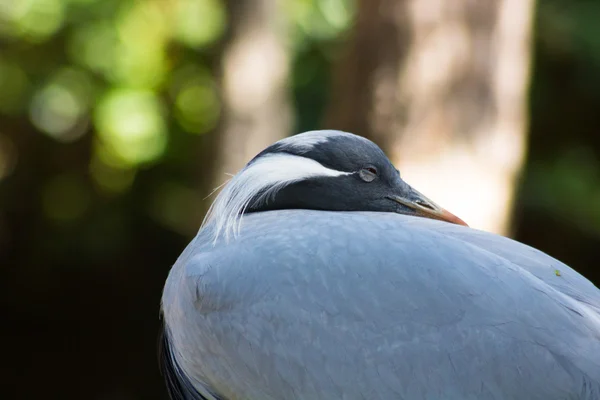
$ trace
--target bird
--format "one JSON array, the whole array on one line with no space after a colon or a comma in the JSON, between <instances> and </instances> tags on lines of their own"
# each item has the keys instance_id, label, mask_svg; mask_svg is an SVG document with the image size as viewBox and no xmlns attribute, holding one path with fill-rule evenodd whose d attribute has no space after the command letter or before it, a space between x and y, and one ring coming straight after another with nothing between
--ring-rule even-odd
<instances>
[{"instance_id":1,"label":"bird","mask_svg":"<svg viewBox=\"0 0 600 400\"><path fill-rule=\"evenodd\" d=\"M375 143L359 135L335 130L320 130L297 134L276 142L259 153L228 181L214 200L198 232L173 265L165 283L161 305L163 329L160 344L161 366L171 400L329 400L333 399L468 400L517 400L600 399L600 289L569 266L534 248L502 236L474 229L406 183L387 156Z\"/></svg>"}]
</instances>

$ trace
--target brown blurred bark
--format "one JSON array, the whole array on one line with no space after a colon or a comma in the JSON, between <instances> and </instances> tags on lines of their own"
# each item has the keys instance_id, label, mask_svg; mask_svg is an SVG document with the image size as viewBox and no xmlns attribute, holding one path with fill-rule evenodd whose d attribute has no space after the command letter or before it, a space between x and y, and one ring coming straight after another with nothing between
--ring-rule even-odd
<instances>
[{"instance_id":1,"label":"brown blurred bark","mask_svg":"<svg viewBox=\"0 0 600 400\"><path fill-rule=\"evenodd\" d=\"M223 99L223 121L212 146L214 167L212 187L216 187L228 179L227 174L234 174L240 169L256 154L273 142L290 134L292 116L287 84L289 71L289 53L284 40L286 28L280 1L268 0L230 0L226 2L229 13L230 33L222 55L221 76Z\"/></svg>"},{"instance_id":2,"label":"brown blurred bark","mask_svg":"<svg viewBox=\"0 0 600 400\"><path fill-rule=\"evenodd\" d=\"M326 121L327 127L351 131L371 138L383 147L409 183L477 228L503 233L508 231L514 188L525 155L527 122L526 111L526 96L529 78L531 20L534 0L455 0L444 2L437 0L359 0L358 18L353 39L346 55L337 67L332 100Z\"/></svg>"}]
</instances>

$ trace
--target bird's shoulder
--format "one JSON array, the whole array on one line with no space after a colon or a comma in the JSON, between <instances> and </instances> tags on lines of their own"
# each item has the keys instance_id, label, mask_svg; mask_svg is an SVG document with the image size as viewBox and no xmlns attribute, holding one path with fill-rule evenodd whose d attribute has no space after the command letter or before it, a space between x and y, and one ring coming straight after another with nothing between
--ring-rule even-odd
<instances>
[{"instance_id":1,"label":"bird's shoulder","mask_svg":"<svg viewBox=\"0 0 600 400\"><path fill-rule=\"evenodd\" d=\"M222 309L240 301L246 304L268 295L280 295L291 288L298 293L315 290L322 285L327 286L335 280L339 291L359 280L364 288L375 289L379 278L403 280L404 270L413 265L417 268L424 267L423 272L438 269L444 274L444 265L452 262L448 256L448 244L440 247L440 241L444 239L434 231L420 228L420 219L381 213L300 211L286 210L258 213L245 216L239 236L229 240L222 238L212 242L210 232L201 232L174 267L183 278L178 280L179 285L191 285L197 288L194 294L199 307L206 311ZM430 258L437 255L434 263ZM463 254L469 250L462 249Z\"/></svg>"},{"instance_id":2,"label":"bird's shoulder","mask_svg":"<svg viewBox=\"0 0 600 400\"><path fill-rule=\"evenodd\" d=\"M574 270L545 254L522 244L500 236L432 220L385 213L348 213L299 210L287 210L252 214L246 217L240 235L232 240L211 241L209 236L199 236L176 267L184 277L179 283L190 287L189 292L199 309L209 312L242 304L246 306L273 297L287 296L325 298L342 302L347 295L358 299L362 292L366 298L360 300L366 308L374 301L387 301L379 307L385 312L403 302L412 303L445 298L456 300L439 305L442 313L451 308L460 308L463 303L488 290L500 290L505 301L525 300L524 296L533 295L532 289L567 303L584 303L597 313L600 308L600 290ZM384 297L381 290L386 287L391 288ZM514 291L520 287L527 288L522 292Z\"/></svg>"}]
</instances>

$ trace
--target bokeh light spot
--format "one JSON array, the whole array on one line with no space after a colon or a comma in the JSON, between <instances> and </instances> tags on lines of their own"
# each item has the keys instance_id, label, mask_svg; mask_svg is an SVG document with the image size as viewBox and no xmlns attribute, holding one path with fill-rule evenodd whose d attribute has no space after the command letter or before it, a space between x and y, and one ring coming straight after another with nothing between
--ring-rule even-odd
<instances>
[{"instance_id":1,"label":"bokeh light spot","mask_svg":"<svg viewBox=\"0 0 600 400\"><path fill-rule=\"evenodd\" d=\"M174 32L174 38L191 47L197 48L212 43L223 33L225 26L225 13L223 5L220 0L177 0L175 9Z\"/></svg>"},{"instance_id":2,"label":"bokeh light spot","mask_svg":"<svg viewBox=\"0 0 600 400\"><path fill-rule=\"evenodd\" d=\"M110 75L110 71L114 70L116 49L118 44L118 39L115 26L111 21L105 20L100 20L79 27L74 31L68 42L68 50L71 58L81 65L105 75Z\"/></svg>"},{"instance_id":3,"label":"bokeh light spot","mask_svg":"<svg viewBox=\"0 0 600 400\"><path fill-rule=\"evenodd\" d=\"M285 3L287 14L294 23L297 31L292 33L296 45L301 47L305 44L307 38L319 40L327 40L336 37L341 33L349 29L354 18L356 10L356 5L354 0L298 0Z\"/></svg>"},{"instance_id":4,"label":"bokeh light spot","mask_svg":"<svg viewBox=\"0 0 600 400\"><path fill-rule=\"evenodd\" d=\"M116 26L119 40L115 55L115 64L109 77L120 85L149 88L157 87L164 79L167 69L167 63L164 50L169 32L168 26L167 15L159 2L146 1L125 4L117 20Z\"/></svg>"},{"instance_id":5,"label":"bokeh light spot","mask_svg":"<svg viewBox=\"0 0 600 400\"><path fill-rule=\"evenodd\" d=\"M74 95L66 87L53 84L46 87L35 96L31 105L30 115L33 123L37 128L48 134L56 139L60 139L64 133L74 127L81 112L81 109Z\"/></svg>"},{"instance_id":6,"label":"bokeh light spot","mask_svg":"<svg viewBox=\"0 0 600 400\"><path fill-rule=\"evenodd\" d=\"M0 28L0 32L14 36L22 37L32 42L39 42L44 40L53 35L63 25L65 10L65 2L62 0L10 0L0 2L0 21L5 21L4 27Z\"/></svg>"},{"instance_id":7,"label":"bokeh light spot","mask_svg":"<svg viewBox=\"0 0 600 400\"><path fill-rule=\"evenodd\" d=\"M40 130L57 140L64 142L74 141L83 135L86 131L85 126L77 126L87 111L92 100L92 85L90 79L84 72L69 68L65 68L58 71L42 89L34 96L30 108L30 116L33 123Z\"/></svg>"},{"instance_id":8,"label":"bokeh light spot","mask_svg":"<svg viewBox=\"0 0 600 400\"><path fill-rule=\"evenodd\" d=\"M208 70L192 65L186 65L174 72L170 89L170 94L174 101L175 110L174 115L179 125L186 131L192 133L204 133L209 131L214 128L219 118L221 105L218 97L216 85Z\"/></svg>"},{"instance_id":9,"label":"bokeh light spot","mask_svg":"<svg viewBox=\"0 0 600 400\"><path fill-rule=\"evenodd\" d=\"M353 17L353 8L354 4L350 4L350 2L346 0L323 0L318 2L319 7L325 20L331 28L331 31L335 34L348 28Z\"/></svg>"},{"instance_id":10,"label":"bokeh light spot","mask_svg":"<svg viewBox=\"0 0 600 400\"><path fill-rule=\"evenodd\" d=\"M95 123L99 137L105 147L104 150L110 153L112 157L122 162L124 166L135 166L154 161L162 155L166 147L167 139L167 130L164 118L162 104L153 92L139 90L117 89L110 92L100 100L98 108L95 114Z\"/></svg>"},{"instance_id":11,"label":"bokeh light spot","mask_svg":"<svg viewBox=\"0 0 600 400\"><path fill-rule=\"evenodd\" d=\"M215 127L219 114L219 103L213 91L209 87L198 84L184 88L177 97L176 106L176 117L178 122L186 131L194 133L204 133Z\"/></svg>"}]
</instances>

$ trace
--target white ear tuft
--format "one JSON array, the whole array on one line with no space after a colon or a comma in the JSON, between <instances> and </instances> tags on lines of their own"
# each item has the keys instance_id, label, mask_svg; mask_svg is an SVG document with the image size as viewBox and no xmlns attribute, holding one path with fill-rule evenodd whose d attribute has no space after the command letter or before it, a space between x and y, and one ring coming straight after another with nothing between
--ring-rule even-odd
<instances>
[{"instance_id":1,"label":"white ear tuft","mask_svg":"<svg viewBox=\"0 0 600 400\"><path fill-rule=\"evenodd\" d=\"M214 235L215 242L222 233L228 241L230 236L239 234L243 214L248 207L261 205L273 199L279 190L292 183L315 177L332 177L351 174L347 172L330 169L312 159L285 153L276 153L263 156L254 160L231 179L219 194L211 206L202 225L203 227L209 223L214 223Z\"/></svg>"}]
</instances>

